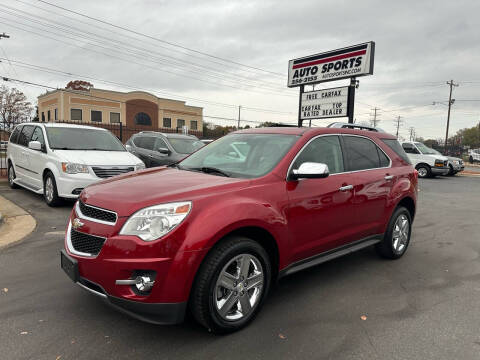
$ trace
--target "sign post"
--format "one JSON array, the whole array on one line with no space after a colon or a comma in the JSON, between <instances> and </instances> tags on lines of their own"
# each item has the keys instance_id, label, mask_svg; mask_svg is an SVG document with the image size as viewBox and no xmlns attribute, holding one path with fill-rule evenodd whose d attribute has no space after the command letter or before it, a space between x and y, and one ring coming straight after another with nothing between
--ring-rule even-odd
<instances>
[{"instance_id":1,"label":"sign post","mask_svg":"<svg viewBox=\"0 0 480 360\"><path fill-rule=\"evenodd\" d=\"M359 84L357 77L373 74L375 42L371 41L366 43L295 59L289 61L288 78L288 87L300 87L298 126L301 127L303 120L317 119L339 117L348 117L348 123L354 123L354 111L355 91ZM351 78L350 85L346 87L320 90L314 97L305 96L311 92L305 92L305 85L313 85L324 82L334 81Z\"/></svg>"}]
</instances>

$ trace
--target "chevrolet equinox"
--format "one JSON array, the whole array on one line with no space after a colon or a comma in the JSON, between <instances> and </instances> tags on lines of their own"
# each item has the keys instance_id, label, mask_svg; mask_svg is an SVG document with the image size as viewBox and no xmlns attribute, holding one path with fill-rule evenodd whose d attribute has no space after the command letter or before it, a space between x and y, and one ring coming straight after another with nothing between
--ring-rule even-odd
<instances>
[{"instance_id":1,"label":"chevrolet equinox","mask_svg":"<svg viewBox=\"0 0 480 360\"><path fill-rule=\"evenodd\" d=\"M260 128L234 132L197 151L179 163L165 167L124 174L89 186L83 190L72 211L66 232L65 249L61 251L61 266L70 278L81 287L102 298L115 308L144 321L160 324L181 323L188 309L199 323L214 333L232 332L246 326L258 313L272 285L279 278L348 253L373 245L382 257L398 260L405 253L409 244L416 205L418 175L395 136L372 129L331 128Z\"/></svg>"}]
</instances>

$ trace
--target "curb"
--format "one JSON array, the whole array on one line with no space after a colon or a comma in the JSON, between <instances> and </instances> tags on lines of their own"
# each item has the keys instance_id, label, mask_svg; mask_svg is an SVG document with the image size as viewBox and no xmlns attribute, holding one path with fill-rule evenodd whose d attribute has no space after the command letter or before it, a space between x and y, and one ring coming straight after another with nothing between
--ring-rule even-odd
<instances>
[{"instance_id":1,"label":"curb","mask_svg":"<svg viewBox=\"0 0 480 360\"><path fill-rule=\"evenodd\" d=\"M20 242L28 235L34 231L36 227L36 220L26 211L12 202L1 196L0 197L0 208L1 212L0 217L0 225L1 229L0 236L0 250L2 250Z\"/></svg>"}]
</instances>

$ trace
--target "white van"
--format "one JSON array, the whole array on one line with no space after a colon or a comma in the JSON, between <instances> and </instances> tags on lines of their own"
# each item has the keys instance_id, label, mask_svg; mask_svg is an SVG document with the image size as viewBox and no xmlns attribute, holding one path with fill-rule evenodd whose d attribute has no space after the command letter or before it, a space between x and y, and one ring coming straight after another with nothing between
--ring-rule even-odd
<instances>
[{"instance_id":1,"label":"white van","mask_svg":"<svg viewBox=\"0 0 480 360\"><path fill-rule=\"evenodd\" d=\"M112 176L136 170L145 168L144 163L126 150L122 143L108 130L94 127L56 123L24 123L17 126L12 133L7 149L8 178L10 186L14 188L18 185L28 189L38 194L43 194L47 205L54 206L59 204L62 198L76 198L86 186Z\"/></svg>"},{"instance_id":2,"label":"white van","mask_svg":"<svg viewBox=\"0 0 480 360\"><path fill-rule=\"evenodd\" d=\"M403 142L402 147L407 154L412 164L418 172L419 178L433 177L437 175L446 175L449 171L449 165L448 158L442 155L420 142Z\"/></svg>"}]
</instances>

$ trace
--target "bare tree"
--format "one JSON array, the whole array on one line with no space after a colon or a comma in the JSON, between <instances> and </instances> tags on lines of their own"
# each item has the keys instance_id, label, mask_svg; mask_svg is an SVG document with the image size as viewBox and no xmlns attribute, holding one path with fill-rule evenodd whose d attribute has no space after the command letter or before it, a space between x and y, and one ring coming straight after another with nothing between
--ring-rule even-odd
<instances>
[{"instance_id":1,"label":"bare tree","mask_svg":"<svg viewBox=\"0 0 480 360\"><path fill-rule=\"evenodd\" d=\"M5 130L10 130L17 124L29 120L33 109L32 104L27 99L24 93L15 88L9 88L5 86L0 86L0 123Z\"/></svg>"}]
</instances>

